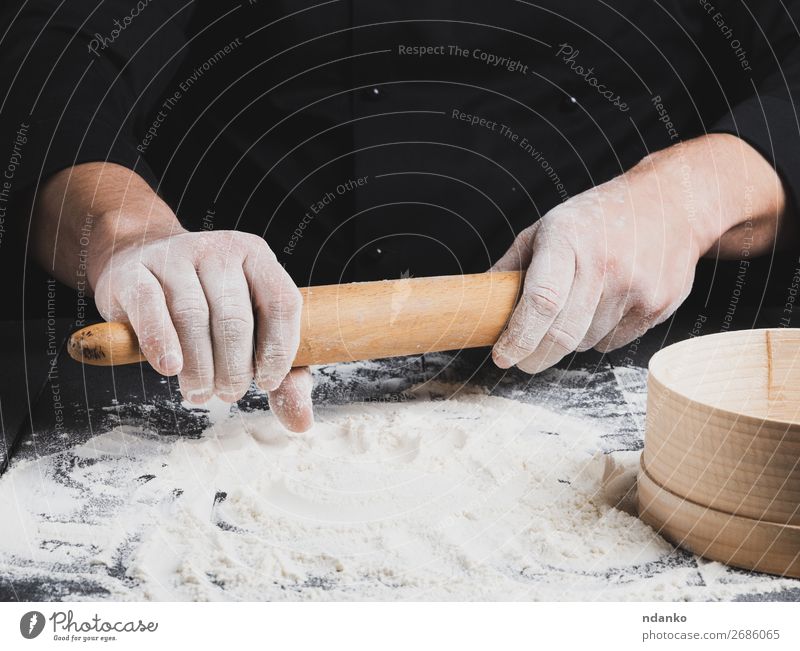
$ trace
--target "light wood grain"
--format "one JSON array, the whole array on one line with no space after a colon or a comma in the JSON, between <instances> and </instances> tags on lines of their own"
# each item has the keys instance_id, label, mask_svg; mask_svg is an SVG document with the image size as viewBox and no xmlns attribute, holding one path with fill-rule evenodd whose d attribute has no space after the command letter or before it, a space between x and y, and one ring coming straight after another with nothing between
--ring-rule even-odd
<instances>
[{"instance_id":1,"label":"light wood grain","mask_svg":"<svg viewBox=\"0 0 800 651\"><path fill-rule=\"evenodd\" d=\"M794 364L800 337L796 330L753 330L712 335L688 340L661 350L651 361L648 382L648 408L643 461L655 481L674 493L699 504L736 515L787 524L800 524L800 426L796 418L796 392L783 384L800 378Z\"/></svg>"},{"instance_id":2,"label":"light wood grain","mask_svg":"<svg viewBox=\"0 0 800 651\"><path fill-rule=\"evenodd\" d=\"M670 541L701 556L737 567L786 576L800 578L800 527L760 520L746 518L719 511L686 499L660 486L648 473L648 469L643 464L637 480L639 514L641 519Z\"/></svg>"},{"instance_id":3,"label":"light wood grain","mask_svg":"<svg viewBox=\"0 0 800 651\"><path fill-rule=\"evenodd\" d=\"M415 354L492 345L500 336L517 300L523 279L518 271L442 277L418 278L324 286L301 289L304 300L301 324L301 343L293 365L302 366ZM73 334L68 344L68 353L75 359L91 365L118 365L143 361L135 335L128 325L120 323L105 323L87 327Z\"/></svg>"},{"instance_id":4,"label":"light wood grain","mask_svg":"<svg viewBox=\"0 0 800 651\"><path fill-rule=\"evenodd\" d=\"M800 413L800 334L797 330L766 330L768 373L768 397L770 405L769 417L798 422Z\"/></svg>"}]
</instances>

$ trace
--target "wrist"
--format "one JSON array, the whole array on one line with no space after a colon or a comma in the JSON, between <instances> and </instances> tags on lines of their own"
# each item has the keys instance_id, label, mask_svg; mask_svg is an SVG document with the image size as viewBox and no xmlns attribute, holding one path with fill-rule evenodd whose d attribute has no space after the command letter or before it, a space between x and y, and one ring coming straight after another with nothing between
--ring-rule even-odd
<instances>
[{"instance_id":1,"label":"wrist","mask_svg":"<svg viewBox=\"0 0 800 651\"><path fill-rule=\"evenodd\" d=\"M775 170L761 154L740 138L727 134L712 134L687 141L648 156L629 172L642 179L659 193L659 199L664 205L664 217L680 225L687 225L701 255L716 247L726 233L744 228L764 230L764 224L776 224L785 213L786 195L781 181Z\"/></svg>"},{"instance_id":2,"label":"wrist","mask_svg":"<svg viewBox=\"0 0 800 651\"><path fill-rule=\"evenodd\" d=\"M634 212L661 221L664 229L682 238L697 260L717 238L716 228L709 216L709 205L698 193L697 180L693 175L690 156L685 144L681 143L668 149L655 152L647 156L624 175L631 193Z\"/></svg>"},{"instance_id":3,"label":"wrist","mask_svg":"<svg viewBox=\"0 0 800 651\"><path fill-rule=\"evenodd\" d=\"M186 232L170 209L164 210L152 210L147 214L131 213L124 210L106 211L92 218L91 234L87 251L87 280L90 288L94 292L97 280L115 256L121 255L133 249L140 248L148 243Z\"/></svg>"}]
</instances>

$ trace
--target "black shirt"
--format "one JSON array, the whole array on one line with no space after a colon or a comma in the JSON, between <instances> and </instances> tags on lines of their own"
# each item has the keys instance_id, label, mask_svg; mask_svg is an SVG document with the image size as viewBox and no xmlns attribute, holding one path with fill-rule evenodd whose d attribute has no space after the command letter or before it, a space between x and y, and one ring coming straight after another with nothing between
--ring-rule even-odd
<instances>
[{"instance_id":1,"label":"black shirt","mask_svg":"<svg viewBox=\"0 0 800 651\"><path fill-rule=\"evenodd\" d=\"M792 197L800 191L800 132L794 101L800 88L800 13L797 1L647 0L522 1L408 0L245 0L241 2L160 0L86 2L30 0L6 3L0 54L0 161L16 160L0 208L6 229L26 227L26 213L8 213L9 196L35 189L52 172L84 161L107 160L135 169L165 198L188 229L242 229L263 235L299 285L370 279L485 271L518 232L561 201L624 171L648 153L708 131L733 132L752 144L777 167Z\"/></svg>"}]
</instances>

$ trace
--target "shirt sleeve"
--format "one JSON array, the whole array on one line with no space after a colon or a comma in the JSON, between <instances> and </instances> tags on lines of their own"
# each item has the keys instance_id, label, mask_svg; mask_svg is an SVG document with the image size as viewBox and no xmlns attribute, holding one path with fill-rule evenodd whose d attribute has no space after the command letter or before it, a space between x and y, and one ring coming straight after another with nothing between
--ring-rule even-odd
<instances>
[{"instance_id":1,"label":"shirt sleeve","mask_svg":"<svg viewBox=\"0 0 800 651\"><path fill-rule=\"evenodd\" d=\"M180 63L186 43L186 33L193 6L192 0L101 0L94 2L61 2L57 0L7 0L3 3L0 38L0 139L0 163L10 160L4 175L16 194L30 189L56 171L85 162L107 160L135 170L154 186L156 180L137 150L145 125Z\"/></svg>"},{"instance_id":2,"label":"shirt sleeve","mask_svg":"<svg viewBox=\"0 0 800 651\"><path fill-rule=\"evenodd\" d=\"M720 2L719 9L722 22L726 20L725 16L732 17L713 37L722 39L731 59L738 64L737 74L744 96L737 97L731 110L714 123L708 131L734 134L747 142L763 155L775 168L781 177L790 200L795 208L800 205L800 125L798 106L800 95L800 1L790 0L786 2L734 3Z\"/></svg>"}]
</instances>

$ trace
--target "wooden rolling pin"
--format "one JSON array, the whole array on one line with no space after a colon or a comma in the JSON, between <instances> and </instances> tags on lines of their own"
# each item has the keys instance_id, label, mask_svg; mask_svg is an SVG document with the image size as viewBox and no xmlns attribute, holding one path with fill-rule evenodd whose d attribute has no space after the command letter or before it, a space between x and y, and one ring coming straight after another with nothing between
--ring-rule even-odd
<instances>
[{"instance_id":1,"label":"wooden rolling pin","mask_svg":"<svg viewBox=\"0 0 800 651\"><path fill-rule=\"evenodd\" d=\"M486 346L493 344L500 336L518 298L522 280L520 272L503 272L456 276L419 278L311 287L300 290L304 298L301 327L301 342L293 366L315 365ZM135 334L129 324L110 322L86 327L74 333L68 343L68 352L73 359L92 365L106 366L136 363L144 360Z\"/></svg>"}]
</instances>

